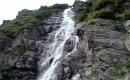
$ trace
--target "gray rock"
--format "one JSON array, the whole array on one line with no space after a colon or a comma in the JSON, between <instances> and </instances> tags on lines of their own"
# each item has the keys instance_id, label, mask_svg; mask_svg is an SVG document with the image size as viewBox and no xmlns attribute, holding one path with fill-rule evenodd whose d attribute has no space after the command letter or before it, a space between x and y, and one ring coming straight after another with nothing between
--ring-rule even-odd
<instances>
[{"instance_id":1,"label":"gray rock","mask_svg":"<svg viewBox=\"0 0 130 80\"><path fill-rule=\"evenodd\" d=\"M110 20L98 19L94 19L92 23L78 23L76 27L77 27L77 35L79 36L80 40L79 46L78 50L83 52L83 53L79 53L82 54L84 53L86 55L86 73L89 72L90 72L88 75L84 76L86 80L101 80L99 79L106 80L114 80L114 78L113 69L109 67L109 64L104 63L107 62L114 60L114 61L123 62L127 61L127 60L129 57L129 53L124 44L124 38L123 29L124 29L123 25L118 22ZM90 71L91 69L91 72Z\"/></svg>"},{"instance_id":2,"label":"gray rock","mask_svg":"<svg viewBox=\"0 0 130 80\"><path fill-rule=\"evenodd\" d=\"M13 38L12 40L8 41L0 41L0 65L8 65L7 69L2 68L1 70L0 68L0 80L35 80L38 74L37 70L38 68L38 63L41 59L47 57L44 55L50 55L48 54L43 53L44 51L45 53L48 48L48 44L49 44L53 41L51 40L55 37L50 36L54 34L52 33L55 32L60 26L63 19L62 11L58 13L53 15L47 19L42 22L41 25L36 26L34 27L30 27L26 29L24 29L20 31L16 31L9 33L5 33L7 34ZM13 75L12 72L15 72ZM48 67L49 65L45 66Z\"/></svg>"},{"instance_id":3,"label":"gray rock","mask_svg":"<svg viewBox=\"0 0 130 80\"><path fill-rule=\"evenodd\" d=\"M74 4L73 5L73 9L75 12L79 10L80 9L86 9L88 5L87 3L83 1L75 0Z\"/></svg>"}]
</instances>

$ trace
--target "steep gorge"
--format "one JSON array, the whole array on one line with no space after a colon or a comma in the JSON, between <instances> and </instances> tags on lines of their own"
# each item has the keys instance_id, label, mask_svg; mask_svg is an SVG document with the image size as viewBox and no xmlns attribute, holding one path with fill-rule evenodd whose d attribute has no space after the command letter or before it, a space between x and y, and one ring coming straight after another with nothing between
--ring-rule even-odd
<instances>
[{"instance_id":1,"label":"steep gorge","mask_svg":"<svg viewBox=\"0 0 130 80\"><path fill-rule=\"evenodd\" d=\"M97 0L97 3L92 0L89 0L85 2L79 1L76 0L73 6L73 11L70 10L72 9L67 9L69 6L65 4L57 4L53 6L47 7L46 6L42 7L38 10L31 11L25 10L21 11L15 20L10 21L6 21L1 25L0 32L0 80L59 80L130 80L130 63L129 44L130 40L126 38L129 36L129 22L130 18L129 16L130 4L129 0L120 0L124 2L119 2L120 5L116 4L111 0L104 0L103 4L101 0ZM112 7L114 3L114 9L111 10L111 5ZM125 45L125 40L127 42ZM125 24L127 21L127 25ZM74 10L75 14L73 12Z\"/></svg>"}]
</instances>

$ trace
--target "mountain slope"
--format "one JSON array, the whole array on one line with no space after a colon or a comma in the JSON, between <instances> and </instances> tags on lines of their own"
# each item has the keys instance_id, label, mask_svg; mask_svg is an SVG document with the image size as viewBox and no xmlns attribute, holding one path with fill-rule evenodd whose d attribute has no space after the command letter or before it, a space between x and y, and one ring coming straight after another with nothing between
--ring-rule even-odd
<instances>
[{"instance_id":1,"label":"mountain slope","mask_svg":"<svg viewBox=\"0 0 130 80\"><path fill-rule=\"evenodd\" d=\"M79 37L79 46L78 50L82 52L78 54L82 54L86 55L86 61L85 71L84 75L80 75L85 78L82 80L116 80L120 79L121 80L125 80L125 79L129 80L129 65L130 63L129 58L130 60L130 55L128 50L125 45L125 41L129 35L129 27L127 24L127 29L124 23L126 22L124 21L130 20L130 12L129 14L130 8L130 4L129 0L95 0L97 1L92 0L88 0L87 2L76 1L74 5L75 10L76 14L75 18L77 22L76 26L77 30L77 34ZM126 46L128 44L127 42Z\"/></svg>"},{"instance_id":2,"label":"mountain slope","mask_svg":"<svg viewBox=\"0 0 130 80\"><path fill-rule=\"evenodd\" d=\"M43 6L40 9L36 10L24 10L20 11L16 18L17 19L15 19L11 21L4 21L0 28L0 80L35 80L38 74L38 63L41 58L41 52L45 49L42 47L46 46L45 42L48 38L49 34L59 28L59 25L62 21L62 13L64 10L64 9L68 8L68 5L66 4L57 4L49 7Z\"/></svg>"}]
</instances>

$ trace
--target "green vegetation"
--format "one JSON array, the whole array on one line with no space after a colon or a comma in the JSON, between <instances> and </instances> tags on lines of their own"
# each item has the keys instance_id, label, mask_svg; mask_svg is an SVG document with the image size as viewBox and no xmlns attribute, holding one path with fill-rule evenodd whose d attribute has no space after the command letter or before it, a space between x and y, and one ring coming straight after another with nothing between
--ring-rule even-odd
<instances>
[{"instance_id":1,"label":"green vegetation","mask_svg":"<svg viewBox=\"0 0 130 80\"><path fill-rule=\"evenodd\" d=\"M91 12L90 12L87 14L87 18L84 20L87 21L91 20L95 18L100 18L98 17L103 18L112 18L113 17L112 13L113 13L111 10L107 9L102 9L100 10L95 11Z\"/></svg>"},{"instance_id":2,"label":"green vegetation","mask_svg":"<svg viewBox=\"0 0 130 80\"><path fill-rule=\"evenodd\" d=\"M16 48L20 48L18 50L19 56L23 56L28 50L29 52L29 49L24 42L25 41L21 41L21 44L16 46L18 47Z\"/></svg>"},{"instance_id":3,"label":"green vegetation","mask_svg":"<svg viewBox=\"0 0 130 80\"><path fill-rule=\"evenodd\" d=\"M15 55L19 57L21 57L28 51L30 51L30 49L29 49L23 39L22 41L21 39L20 43L13 48L12 47L11 52Z\"/></svg>"},{"instance_id":4,"label":"green vegetation","mask_svg":"<svg viewBox=\"0 0 130 80\"><path fill-rule=\"evenodd\" d=\"M64 9L68 7L68 5L66 4L56 4L54 5L49 7L45 6L41 6L38 10L31 10L23 9L22 11L18 12L18 16L17 14L16 19L10 20L4 20L2 25L0 27L0 41L5 41L10 39L14 39L15 37L15 35L12 35L20 31L21 32L25 29L32 27L36 27L42 25L43 23L42 21L46 19L54 14L58 13L59 11L63 11ZM19 50L24 50L23 46L22 48L20 47L21 49Z\"/></svg>"},{"instance_id":5,"label":"green vegetation","mask_svg":"<svg viewBox=\"0 0 130 80\"><path fill-rule=\"evenodd\" d=\"M87 13L84 11L85 12L81 11L83 12L78 12L76 16L76 19L79 21L87 21L91 20L95 18L110 18L108 19L113 18L113 11L112 11L108 8L106 8L104 9L99 10L91 11Z\"/></svg>"},{"instance_id":6,"label":"green vegetation","mask_svg":"<svg viewBox=\"0 0 130 80\"><path fill-rule=\"evenodd\" d=\"M1 64L0 66L0 70L2 74L1 75L1 79L4 80L8 80L12 79L15 80L18 76L20 80L20 78L23 78L26 76L33 75L35 74L33 72L28 70L29 71L21 70L23 69L18 69L11 67L10 66L5 64ZM21 77L22 74L23 77Z\"/></svg>"},{"instance_id":7,"label":"green vegetation","mask_svg":"<svg viewBox=\"0 0 130 80\"><path fill-rule=\"evenodd\" d=\"M31 27L38 25L39 25L41 20L38 18L37 19L37 15L40 15L40 12L39 14L35 12L37 11L35 11L27 10L23 10L19 12L17 17L15 18L17 19L15 19L11 21L10 21L4 25L2 25L2 29L6 30L7 31L15 31L17 29L21 29ZM42 14L45 16L47 15Z\"/></svg>"},{"instance_id":8,"label":"green vegetation","mask_svg":"<svg viewBox=\"0 0 130 80\"><path fill-rule=\"evenodd\" d=\"M114 0L90 0L91 8L90 6L91 9L89 10L93 10L94 12L94 10L98 10L108 6L108 5L113 4Z\"/></svg>"},{"instance_id":9,"label":"green vegetation","mask_svg":"<svg viewBox=\"0 0 130 80\"><path fill-rule=\"evenodd\" d=\"M126 21L130 19L130 11L126 12L125 12L116 16L115 19L121 21Z\"/></svg>"},{"instance_id":10,"label":"green vegetation","mask_svg":"<svg viewBox=\"0 0 130 80\"><path fill-rule=\"evenodd\" d=\"M81 21L85 21L83 20L87 17L87 13L85 11L81 11L77 13L75 17L76 19L77 20L81 22Z\"/></svg>"},{"instance_id":11,"label":"green vegetation","mask_svg":"<svg viewBox=\"0 0 130 80\"><path fill-rule=\"evenodd\" d=\"M122 4L123 6L126 1L130 1L130 0L89 0L88 3L89 1L89 6L88 4L87 8L82 8L77 11L76 14L75 18L80 22L85 21L90 22L88 23L93 23L93 19L97 18L110 19L119 21L124 22L122 21L130 20L130 11L128 10L123 10ZM109 65L109 67L115 68L114 69L113 71L115 76L119 77L123 77L126 73L130 72L130 59L128 60L126 61L128 62L124 62L111 60L105 63Z\"/></svg>"},{"instance_id":12,"label":"green vegetation","mask_svg":"<svg viewBox=\"0 0 130 80\"><path fill-rule=\"evenodd\" d=\"M3 34L0 34L0 41L5 41L11 39L9 37Z\"/></svg>"},{"instance_id":13,"label":"green vegetation","mask_svg":"<svg viewBox=\"0 0 130 80\"><path fill-rule=\"evenodd\" d=\"M0 64L0 70L3 69L9 69L11 67L8 65L4 64Z\"/></svg>"},{"instance_id":14,"label":"green vegetation","mask_svg":"<svg viewBox=\"0 0 130 80\"><path fill-rule=\"evenodd\" d=\"M26 28L40 26L38 25L42 24L42 21L46 19L52 15L52 14L56 14L56 13L60 11L58 10L62 10L68 7L68 5L66 4L57 4L49 7L43 6L39 9L37 10L29 10L25 9L19 12L17 16L15 17L17 18L11 21L4 21L4 23L2 24L0 29L7 31L14 31L18 29L22 29Z\"/></svg>"},{"instance_id":15,"label":"green vegetation","mask_svg":"<svg viewBox=\"0 0 130 80\"><path fill-rule=\"evenodd\" d=\"M113 19L121 21L123 20L127 20L130 19L130 12L125 12L124 14L124 10L123 12L121 5L125 2L129 0L89 0L88 3L89 1L89 5L87 9L86 8L84 9L78 10L75 18L80 22L81 21L87 21L97 18L98 18Z\"/></svg>"},{"instance_id":16,"label":"green vegetation","mask_svg":"<svg viewBox=\"0 0 130 80\"><path fill-rule=\"evenodd\" d=\"M54 14L54 15L61 11L62 11L67 8L68 8L68 5L64 4L57 4L49 7L45 6L40 7L38 10L29 10L25 9L19 12L17 16L16 15L16 19L10 20L5 20L1 26L0 27L0 41L3 41L10 40L11 43L7 44L4 48L3 53L7 53L7 54L12 56L16 58L13 59L15 59L15 63L19 62L19 61L24 58L22 57L27 53L25 52L31 51L30 47L27 46L29 45L25 42L26 34L24 34L24 29L26 29L32 27L36 27L40 26L44 24L43 21L48 18ZM21 66L21 68L18 68L14 66L13 67L9 65L7 65L3 63L1 64L0 65L0 73L1 71L0 79L4 80L8 80L12 79L10 80L21 79L25 79L23 78L27 79L26 76L28 77L28 76L32 75L34 78L33 74L34 75L36 76L34 70L29 69L25 70L25 67L24 70ZM16 39L16 44L15 42ZM13 44L14 42L14 46ZM30 79L29 77L28 79Z\"/></svg>"},{"instance_id":17,"label":"green vegetation","mask_svg":"<svg viewBox=\"0 0 130 80\"><path fill-rule=\"evenodd\" d=\"M123 76L127 73L130 72L130 60L129 58L127 62L123 62L117 61L119 62L112 60L105 63L109 65L109 66L114 68L114 75L118 77L122 77Z\"/></svg>"},{"instance_id":18,"label":"green vegetation","mask_svg":"<svg viewBox=\"0 0 130 80\"><path fill-rule=\"evenodd\" d=\"M107 63L110 67L114 67L114 71L113 71L115 76L121 77L124 76L127 71L126 69L126 65L123 63L116 62L112 61L110 61Z\"/></svg>"}]
</instances>

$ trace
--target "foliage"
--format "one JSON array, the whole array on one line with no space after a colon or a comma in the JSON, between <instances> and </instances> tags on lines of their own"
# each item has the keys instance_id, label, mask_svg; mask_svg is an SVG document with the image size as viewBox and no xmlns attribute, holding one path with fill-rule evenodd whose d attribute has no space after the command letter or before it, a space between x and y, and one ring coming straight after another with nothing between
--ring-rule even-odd
<instances>
[{"instance_id":1,"label":"foliage","mask_svg":"<svg viewBox=\"0 0 130 80\"><path fill-rule=\"evenodd\" d=\"M115 19L121 21L126 21L130 19L130 11L126 11L128 12L125 12L116 16Z\"/></svg>"},{"instance_id":2,"label":"foliage","mask_svg":"<svg viewBox=\"0 0 130 80\"><path fill-rule=\"evenodd\" d=\"M11 21L7 21L2 24L0 29L2 29L8 31L15 31L17 29L21 29L26 28L39 26L42 22L44 20L51 16L51 15L56 13L60 10L62 10L68 7L68 5L66 4L56 4L54 5L49 7L45 6L43 6L37 10L29 10L25 9L19 12L17 16L15 17L17 18Z\"/></svg>"},{"instance_id":3,"label":"foliage","mask_svg":"<svg viewBox=\"0 0 130 80\"><path fill-rule=\"evenodd\" d=\"M76 19L79 21L87 21L97 18L113 19L119 20L121 20L119 21L126 20L130 19L130 15L129 12L125 12L125 13L120 11L123 11L119 9L121 8L121 4L129 0L90 0L88 1L90 5L86 6L89 8L85 8L81 10L78 10L77 14L76 15ZM118 14L120 15L116 16L118 12ZM123 14L120 14L121 13Z\"/></svg>"},{"instance_id":4,"label":"foliage","mask_svg":"<svg viewBox=\"0 0 130 80\"><path fill-rule=\"evenodd\" d=\"M128 71L130 71L130 59L128 59L126 67L127 67Z\"/></svg>"},{"instance_id":5,"label":"foliage","mask_svg":"<svg viewBox=\"0 0 130 80\"><path fill-rule=\"evenodd\" d=\"M93 11L96 10L106 7L108 5L113 4L113 1L115 0L90 0L91 6L91 8Z\"/></svg>"},{"instance_id":6,"label":"foliage","mask_svg":"<svg viewBox=\"0 0 130 80\"><path fill-rule=\"evenodd\" d=\"M91 6L90 6L92 10L96 10L108 7L108 6L111 7L112 10L117 10L117 9L121 4L122 3L128 0L90 0Z\"/></svg>"},{"instance_id":7,"label":"foliage","mask_svg":"<svg viewBox=\"0 0 130 80\"><path fill-rule=\"evenodd\" d=\"M113 12L108 8L103 9L94 11L93 11L86 13L82 11L82 12L77 13L76 18L79 22L82 21L89 21L95 18L113 18Z\"/></svg>"},{"instance_id":8,"label":"foliage","mask_svg":"<svg viewBox=\"0 0 130 80\"><path fill-rule=\"evenodd\" d=\"M16 54L15 55L19 57L23 56L26 52L30 50L25 43L24 40L20 40L20 43L11 49L12 53Z\"/></svg>"},{"instance_id":9,"label":"foliage","mask_svg":"<svg viewBox=\"0 0 130 80\"><path fill-rule=\"evenodd\" d=\"M115 76L120 77L124 76L127 72L130 72L130 60L129 58L127 62L123 62L119 61L118 62L113 60L111 60L105 63L107 64L111 67L114 67L114 72Z\"/></svg>"},{"instance_id":10,"label":"foliage","mask_svg":"<svg viewBox=\"0 0 130 80\"><path fill-rule=\"evenodd\" d=\"M84 19L88 16L86 15L88 14L83 11L79 12L78 11L75 17L76 19L77 20L80 22L85 20Z\"/></svg>"},{"instance_id":11,"label":"foliage","mask_svg":"<svg viewBox=\"0 0 130 80\"><path fill-rule=\"evenodd\" d=\"M29 50L25 43L23 42L25 41L21 41L21 44L16 47L19 48L19 55L21 56L25 54L27 50L28 51Z\"/></svg>"},{"instance_id":12,"label":"foliage","mask_svg":"<svg viewBox=\"0 0 130 80\"><path fill-rule=\"evenodd\" d=\"M111 10L107 9L100 9L102 10L95 11L88 13L87 21L88 20L90 20L94 18L112 18L113 17L112 12Z\"/></svg>"},{"instance_id":13,"label":"foliage","mask_svg":"<svg viewBox=\"0 0 130 80\"><path fill-rule=\"evenodd\" d=\"M107 64L109 64L109 66L114 67L114 72L115 76L119 76L120 77L124 75L125 75L126 71L125 68L126 70L125 66L126 65L122 63L122 64L118 62L111 61Z\"/></svg>"},{"instance_id":14,"label":"foliage","mask_svg":"<svg viewBox=\"0 0 130 80\"><path fill-rule=\"evenodd\" d=\"M26 77L24 76L34 75L32 71L29 70L19 69L12 67L6 64L0 64L0 70L2 74L1 73L1 78L0 79L4 80L8 80L13 79L14 80L18 78L20 79ZM21 77L22 74L23 77Z\"/></svg>"},{"instance_id":15,"label":"foliage","mask_svg":"<svg viewBox=\"0 0 130 80\"><path fill-rule=\"evenodd\" d=\"M2 69L6 69L10 68L9 65L5 64L0 64L0 71Z\"/></svg>"},{"instance_id":16,"label":"foliage","mask_svg":"<svg viewBox=\"0 0 130 80\"><path fill-rule=\"evenodd\" d=\"M1 34L0 35L0 41L3 41L11 39L6 35L2 34Z\"/></svg>"},{"instance_id":17,"label":"foliage","mask_svg":"<svg viewBox=\"0 0 130 80\"><path fill-rule=\"evenodd\" d=\"M52 9L65 9L69 6L66 4L54 4L52 7Z\"/></svg>"}]
</instances>

